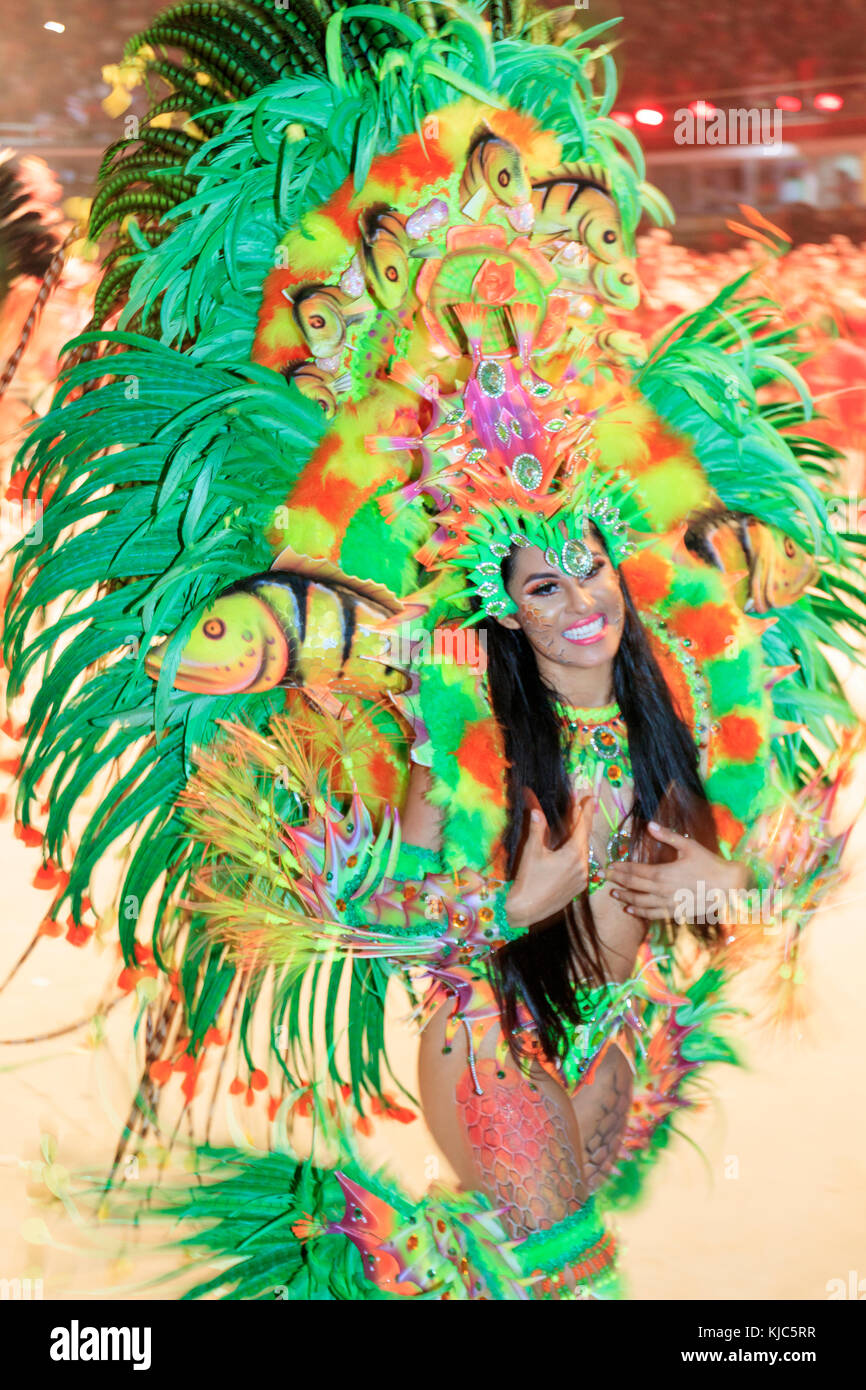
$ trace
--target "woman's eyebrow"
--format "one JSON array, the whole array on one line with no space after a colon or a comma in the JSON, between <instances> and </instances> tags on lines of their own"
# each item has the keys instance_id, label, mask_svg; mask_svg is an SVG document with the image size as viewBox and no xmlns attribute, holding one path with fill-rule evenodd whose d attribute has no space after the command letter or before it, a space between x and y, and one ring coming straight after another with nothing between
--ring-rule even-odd
<instances>
[{"instance_id":1,"label":"woman's eyebrow","mask_svg":"<svg viewBox=\"0 0 866 1390\"><path fill-rule=\"evenodd\" d=\"M527 577L523 582L524 585L540 580L559 580L562 576L558 573L549 571L547 572L534 574ZM605 558L602 552L596 553L591 551L593 561L599 561Z\"/></svg>"}]
</instances>

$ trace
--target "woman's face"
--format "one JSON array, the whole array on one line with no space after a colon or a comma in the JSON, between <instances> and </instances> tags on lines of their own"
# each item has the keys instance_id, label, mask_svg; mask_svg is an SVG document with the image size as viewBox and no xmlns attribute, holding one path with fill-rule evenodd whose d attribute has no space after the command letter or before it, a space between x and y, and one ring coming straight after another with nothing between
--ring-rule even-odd
<instances>
[{"instance_id":1,"label":"woman's face","mask_svg":"<svg viewBox=\"0 0 866 1390\"><path fill-rule=\"evenodd\" d=\"M517 605L518 613L499 618L503 626L523 631L541 662L570 667L586 668L611 663L619 647L624 619L624 603L616 571L600 542L590 535L587 542L593 558L593 566L588 576L581 580L548 563L542 550L535 546L517 550L507 590Z\"/></svg>"}]
</instances>

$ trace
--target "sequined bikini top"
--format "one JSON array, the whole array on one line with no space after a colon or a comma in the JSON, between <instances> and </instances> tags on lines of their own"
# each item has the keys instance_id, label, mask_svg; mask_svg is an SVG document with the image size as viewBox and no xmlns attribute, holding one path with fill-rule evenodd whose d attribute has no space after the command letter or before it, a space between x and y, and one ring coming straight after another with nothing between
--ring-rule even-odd
<instances>
[{"instance_id":1,"label":"sequined bikini top","mask_svg":"<svg viewBox=\"0 0 866 1390\"><path fill-rule=\"evenodd\" d=\"M633 781L626 726L618 705L614 702L603 707L581 708L557 702L556 709L563 726L568 773L577 796L590 792L596 799L598 808L589 853L589 892L597 891L604 883L603 870L606 864L627 857L630 839L628 821L631 811Z\"/></svg>"}]
</instances>

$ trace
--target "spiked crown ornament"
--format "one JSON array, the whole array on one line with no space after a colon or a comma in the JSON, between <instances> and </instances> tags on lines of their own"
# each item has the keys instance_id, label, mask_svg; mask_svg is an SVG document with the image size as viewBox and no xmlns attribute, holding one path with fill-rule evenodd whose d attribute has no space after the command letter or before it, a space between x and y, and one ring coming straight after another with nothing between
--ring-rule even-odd
<instances>
[{"instance_id":1,"label":"spiked crown ornament","mask_svg":"<svg viewBox=\"0 0 866 1390\"><path fill-rule=\"evenodd\" d=\"M467 576L470 586L454 595L455 601L474 599L479 603L466 620L466 626L486 615L496 617L516 611L503 583L502 562L513 548L539 547L548 562L583 580L591 570L590 528L594 526L615 566L635 549L634 532L648 529L633 481L620 470L605 468L593 437L593 415L580 409L581 386L573 380L552 384L531 367L485 357L478 360L462 393L436 399L433 420L419 444L428 465L419 480L400 491L403 499L433 504L435 529L418 554L419 561L431 571L454 569Z\"/></svg>"}]
</instances>

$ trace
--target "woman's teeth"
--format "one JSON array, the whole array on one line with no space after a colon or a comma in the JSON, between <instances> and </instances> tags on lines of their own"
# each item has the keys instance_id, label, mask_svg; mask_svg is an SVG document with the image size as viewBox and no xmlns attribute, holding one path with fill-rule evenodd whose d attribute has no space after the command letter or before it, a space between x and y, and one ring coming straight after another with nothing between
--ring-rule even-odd
<instances>
[{"instance_id":1,"label":"woman's teeth","mask_svg":"<svg viewBox=\"0 0 866 1390\"><path fill-rule=\"evenodd\" d=\"M576 642L590 641L599 636L602 632L605 625L605 619L603 615L598 616L582 624L573 626L563 632L563 636L568 640Z\"/></svg>"}]
</instances>

